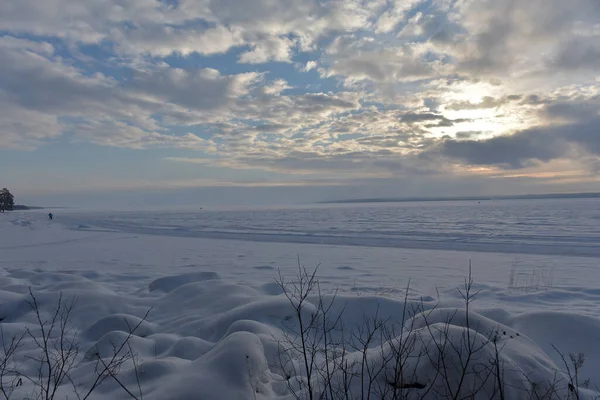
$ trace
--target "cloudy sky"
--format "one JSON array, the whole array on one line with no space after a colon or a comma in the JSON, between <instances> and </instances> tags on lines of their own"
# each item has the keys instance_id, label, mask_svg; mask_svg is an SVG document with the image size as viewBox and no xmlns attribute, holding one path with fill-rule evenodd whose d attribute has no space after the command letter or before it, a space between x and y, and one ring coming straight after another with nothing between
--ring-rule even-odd
<instances>
[{"instance_id":1,"label":"cloudy sky","mask_svg":"<svg viewBox=\"0 0 600 400\"><path fill-rule=\"evenodd\" d=\"M142 199L185 204L199 202L250 203L325 200L333 198L391 196L433 196L600 191L600 5L599 0L27 0L0 1L0 183L28 202L54 201L81 204L103 192L105 199Z\"/></svg>"}]
</instances>

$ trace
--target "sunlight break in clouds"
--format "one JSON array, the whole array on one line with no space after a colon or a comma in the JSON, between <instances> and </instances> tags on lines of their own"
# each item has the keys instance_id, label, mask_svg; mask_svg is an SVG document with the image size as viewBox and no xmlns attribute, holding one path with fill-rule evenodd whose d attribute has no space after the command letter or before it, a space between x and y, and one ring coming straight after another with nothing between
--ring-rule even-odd
<instances>
[{"instance_id":1,"label":"sunlight break in clouds","mask_svg":"<svg viewBox=\"0 0 600 400\"><path fill-rule=\"evenodd\" d=\"M259 0L198 1L112 0L101 2L67 0L4 0L0 4L0 157L13 172L4 184L18 190L45 183L54 176L82 184L63 187L66 192L94 188L95 182L81 177L93 173L104 186L167 186L170 181L186 187L250 182L254 185L305 185L309 191L315 178L346 186L373 185L373 190L389 185L399 197L411 190L441 196L464 190L460 182L471 181L470 193L505 192L598 190L600 163L600 24L600 3L595 0L520 0L338 1L291 0L282 3ZM456 189L434 190L440 181L457 182ZM503 176L501 185L491 180Z\"/></svg>"}]
</instances>

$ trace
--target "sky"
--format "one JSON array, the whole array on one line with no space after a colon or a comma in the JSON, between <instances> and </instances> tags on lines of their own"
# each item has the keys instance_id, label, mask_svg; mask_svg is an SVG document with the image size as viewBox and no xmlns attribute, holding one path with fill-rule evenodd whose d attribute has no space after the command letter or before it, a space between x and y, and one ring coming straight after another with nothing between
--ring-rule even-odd
<instances>
[{"instance_id":1,"label":"sky","mask_svg":"<svg viewBox=\"0 0 600 400\"><path fill-rule=\"evenodd\" d=\"M0 186L9 188L20 203L55 205L118 204L263 204L331 200L336 198L483 195L600 191L600 1L594 0L47 0L1 0L0 13Z\"/></svg>"}]
</instances>

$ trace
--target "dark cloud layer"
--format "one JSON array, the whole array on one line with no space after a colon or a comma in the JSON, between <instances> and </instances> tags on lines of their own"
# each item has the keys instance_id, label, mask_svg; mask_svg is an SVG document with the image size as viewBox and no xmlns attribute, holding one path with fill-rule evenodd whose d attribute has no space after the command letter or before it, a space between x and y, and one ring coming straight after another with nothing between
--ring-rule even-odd
<instances>
[{"instance_id":1,"label":"dark cloud layer","mask_svg":"<svg viewBox=\"0 0 600 400\"><path fill-rule=\"evenodd\" d=\"M513 169L527 167L539 162L546 162L569 156L575 151L600 157L600 116L583 122L554 126L547 126L521 131L509 136L500 136L485 140L445 140L436 149L441 155L462 161L472 165L491 165Z\"/></svg>"}]
</instances>

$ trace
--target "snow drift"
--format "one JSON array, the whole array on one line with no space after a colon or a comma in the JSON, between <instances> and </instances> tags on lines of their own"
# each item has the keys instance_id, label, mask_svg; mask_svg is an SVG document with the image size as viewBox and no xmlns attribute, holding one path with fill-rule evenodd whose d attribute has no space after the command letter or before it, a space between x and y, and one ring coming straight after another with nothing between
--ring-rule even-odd
<instances>
[{"instance_id":1,"label":"snow drift","mask_svg":"<svg viewBox=\"0 0 600 400\"><path fill-rule=\"evenodd\" d=\"M13 338L22 338L9 367L3 371L3 388L15 382L13 398L23 398L38 393L40 342L46 334L51 344L60 338L60 329L44 333L39 327L53 321L58 305L71 306L66 331L76 351L69 377L57 389L56 398L73 398L74 386L83 394L93 385L98 375L98 366L129 353L113 371L116 379L108 375L88 398L111 399L143 398L148 399L286 399L309 397L309 392L329 398L418 398L431 399L456 397L521 399L536 395L540 398L593 398L599 394L582 387L588 377L594 389L600 351L596 341L600 334L600 319L589 310L560 306L598 302L600 295L595 289L550 287L540 293L514 291L491 285L473 285L479 292L467 311L457 287L450 288L448 282L438 298L403 289L388 295L335 293L332 285L323 285L321 295L315 289L306 295L300 308L292 293L298 280L293 267L286 273L288 286L267 281L239 282L222 276L222 271L189 267L193 271L173 274L169 266L159 270L123 266L109 248L119 241L119 233L97 233L69 231L47 223L34 213L10 216L14 220L0 220L0 236L8 243L17 236L23 249L12 255L14 265L3 263L0 278L0 325L5 350ZM83 241L97 244L107 255L102 268L74 267L70 256ZM16 255L32 257L58 241L74 251L61 255L70 268L17 260ZM551 345L565 354L583 352L588 359L578 370L579 387ZM299 344L303 334L309 339L309 358ZM323 342L326 327L334 327ZM314 368L307 374L306 362Z\"/></svg>"}]
</instances>

